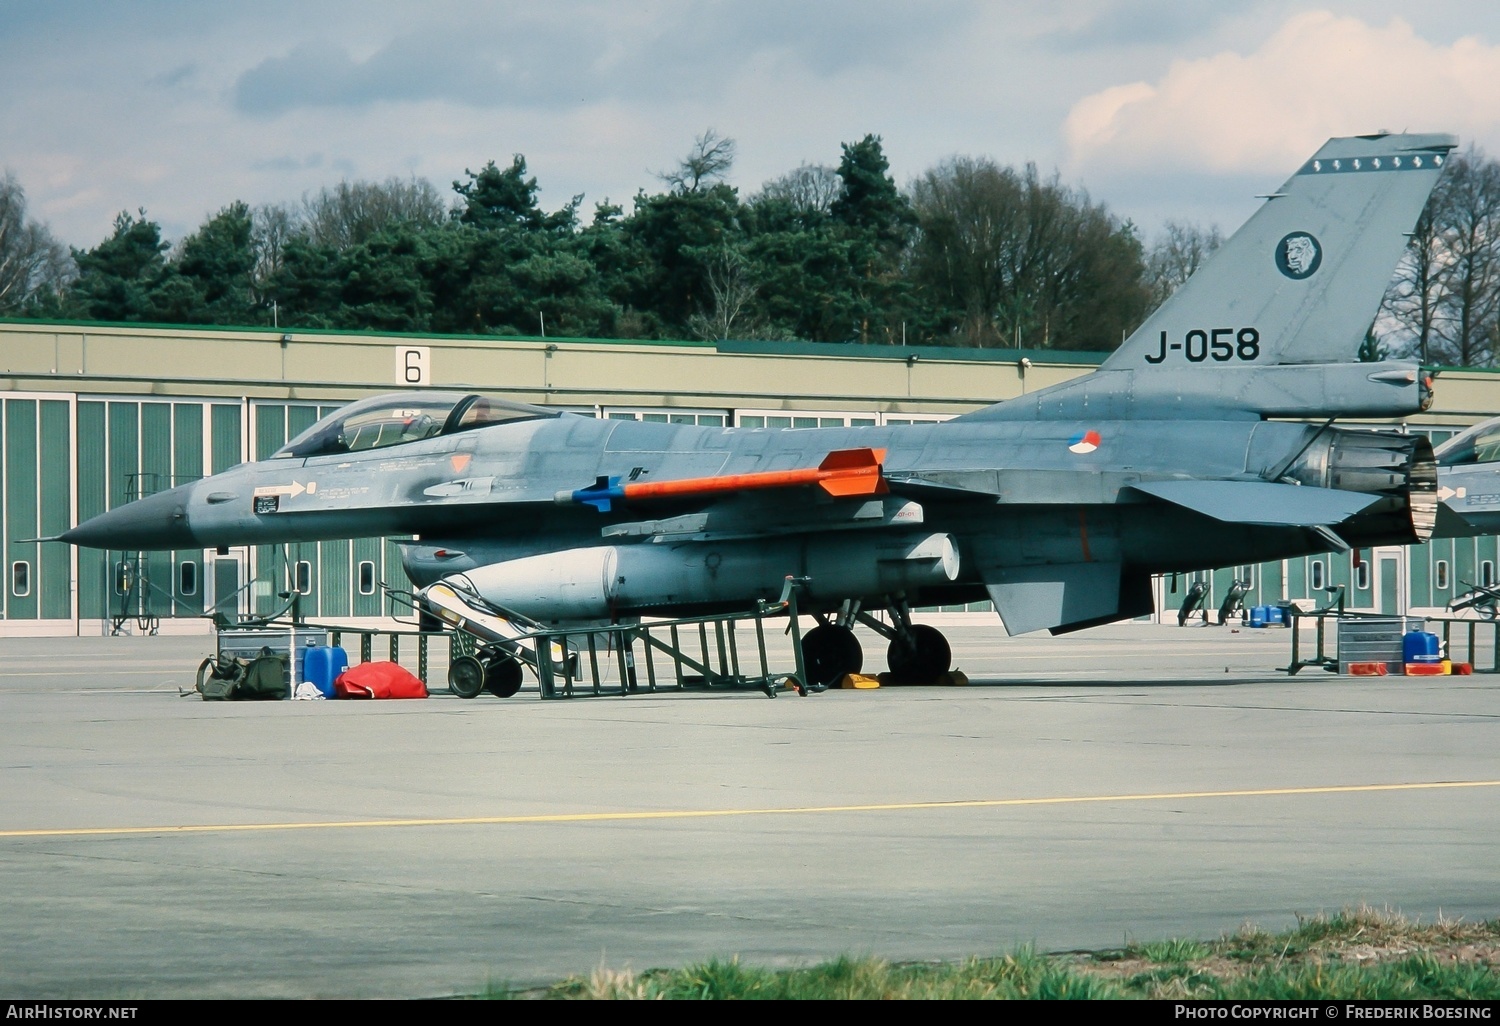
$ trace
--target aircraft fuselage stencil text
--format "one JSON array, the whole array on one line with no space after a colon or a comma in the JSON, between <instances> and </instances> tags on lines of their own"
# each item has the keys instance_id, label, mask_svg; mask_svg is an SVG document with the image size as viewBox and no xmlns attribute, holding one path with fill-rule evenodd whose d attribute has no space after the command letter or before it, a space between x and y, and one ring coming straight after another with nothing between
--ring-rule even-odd
<instances>
[{"instance_id":1,"label":"aircraft fuselage stencil text","mask_svg":"<svg viewBox=\"0 0 1500 1026\"><path fill-rule=\"evenodd\" d=\"M1260 333L1255 327L1236 328L1189 329L1179 341L1170 341L1166 330L1160 333L1158 353L1145 355L1146 363L1162 364L1169 356L1182 358L1189 362L1200 363L1210 359L1220 362L1235 360L1254 361L1260 357Z\"/></svg>"}]
</instances>

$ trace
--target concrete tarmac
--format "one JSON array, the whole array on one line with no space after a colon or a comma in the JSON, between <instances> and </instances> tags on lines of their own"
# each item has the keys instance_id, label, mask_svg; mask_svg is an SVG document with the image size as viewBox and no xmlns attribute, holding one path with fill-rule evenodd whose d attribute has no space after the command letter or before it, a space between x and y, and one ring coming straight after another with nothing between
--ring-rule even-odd
<instances>
[{"instance_id":1,"label":"concrete tarmac","mask_svg":"<svg viewBox=\"0 0 1500 1026\"><path fill-rule=\"evenodd\" d=\"M1125 624L1056 638L1005 639L997 628L947 628L968 687L843 691L771 700L756 692L689 693L541 702L532 694L462 701L439 690L428 701L219 703L179 697L212 638L0 639L0 998L431 997L550 982L601 967L641 969L737 955L754 964L806 965L845 953L945 960L1032 944L1043 950L1096 948L1174 936L1213 937L1249 922L1276 931L1304 916L1367 903L1422 919L1500 917L1500 677L1345 678L1312 669L1287 677L1287 632ZM883 663L883 643L866 636L867 664Z\"/></svg>"}]
</instances>

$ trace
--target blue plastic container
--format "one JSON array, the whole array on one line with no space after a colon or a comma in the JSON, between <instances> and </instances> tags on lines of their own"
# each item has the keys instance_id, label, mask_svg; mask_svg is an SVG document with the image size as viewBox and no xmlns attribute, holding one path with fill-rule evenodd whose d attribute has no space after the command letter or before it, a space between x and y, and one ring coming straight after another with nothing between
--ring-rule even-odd
<instances>
[{"instance_id":1,"label":"blue plastic container","mask_svg":"<svg viewBox=\"0 0 1500 1026\"><path fill-rule=\"evenodd\" d=\"M1255 606L1250 608L1249 615L1249 626L1252 628L1264 628L1267 624L1267 607L1263 606Z\"/></svg>"},{"instance_id":2,"label":"blue plastic container","mask_svg":"<svg viewBox=\"0 0 1500 1026\"><path fill-rule=\"evenodd\" d=\"M335 698L334 681L349 665L346 651L341 646L318 646L307 649L306 653L303 679L312 684L327 698Z\"/></svg>"},{"instance_id":3,"label":"blue plastic container","mask_svg":"<svg viewBox=\"0 0 1500 1026\"><path fill-rule=\"evenodd\" d=\"M1286 626L1286 618L1284 608L1278 605L1271 605L1266 607L1266 626Z\"/></svg>"},{"instance_id":4,"label":"blue plastic container","mask_svg":"<svg viewBox=\"0 0 1500 1026\"><path fill-rule=\"evenodd\" d=\"M1403 662L1408 663L1436 663L1441 661L1440 641L1435 633L1418 630L1413 630L1404 635L1403 642Z\"/></svg>"}]
</instances>

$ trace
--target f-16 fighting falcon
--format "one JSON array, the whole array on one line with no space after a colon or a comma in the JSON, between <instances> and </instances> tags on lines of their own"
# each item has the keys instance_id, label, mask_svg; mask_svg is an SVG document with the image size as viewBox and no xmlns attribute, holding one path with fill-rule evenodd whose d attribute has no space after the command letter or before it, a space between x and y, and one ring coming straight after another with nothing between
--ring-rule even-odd
<instances>
[{"instance_id":1,"label":"f-16 fighting falcon","mask_svg":"<svg viewBox=\"0 0 1500 1026\"><path fill-rule=\"evenodd\" d=\"M1431 405L1431 378L1413 361L1353 362L1395 266L1456 139L1448 135L1385 134L1332 139L1296 171L1220 249L1091 374L938 424L793 430L702 427L597 419L470 394L420 391L363 399L321 420L271 457L110 510L66 532L64 542L110 549L175 549L404 534L405 571L436 610L455 594L544 623L566 624L742 610L780 595L787 577L803 578L800 607L820 621L803 639L809 677L825 684L864 666L854 622L879 623L889 638L888 666L900 678L931 681L950 669L949 646L937 629L911 621L914 607L992 599L1006 632L1069 631L1152 612L1151 575L1427 540L1438 516L1438 467L1425 437L1333 426L1339 417L1403 417Z\"/></svg>"}]
</instances>

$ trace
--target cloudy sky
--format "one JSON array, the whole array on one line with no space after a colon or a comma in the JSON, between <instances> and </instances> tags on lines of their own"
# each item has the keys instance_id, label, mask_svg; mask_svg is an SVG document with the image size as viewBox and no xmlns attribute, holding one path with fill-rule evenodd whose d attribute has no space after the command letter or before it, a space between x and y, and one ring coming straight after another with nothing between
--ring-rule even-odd
<instances>
[{"instance_id":1,"label":"cloudy sky","mask_svg":"<svg viewBox=\"0 0 1500 1026\"><path fill-rule=\"evenodd\" d=\"M802 162L837 164L840 143L878 133L900 184L953 154L985 155L1007 164L1035 163L1141 225L1149 238L1167 218L1234 228L1326 137L1386 130L1447 131L1500 156L1500 5L1463 0L1299 2L1292 0L921 0L553 0L549 3L357 0L0 0L0 169L13 172L27 191L31 212L67 244L89 248L107 235L115 213L144 207L174 241L230 201L283 202L345 179L423 176L445 191L466 169L524 154L549 210L583 192L585 214L604 198L627 206L637 190L662 188L652 173L671 167L709 127L735 140L739 150L731 180L745 195Z\"/></svg>"}]
</instances>

